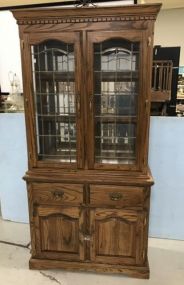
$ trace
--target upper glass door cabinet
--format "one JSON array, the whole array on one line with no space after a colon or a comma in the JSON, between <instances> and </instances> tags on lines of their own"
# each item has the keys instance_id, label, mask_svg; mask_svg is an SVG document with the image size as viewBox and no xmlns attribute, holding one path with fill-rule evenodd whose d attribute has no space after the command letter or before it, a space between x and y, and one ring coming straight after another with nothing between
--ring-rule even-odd
<instances>
[{"instance_id":1,"label":"upper glass door cabinet","mask_svg":"<svg viewBox=\"0 0 184 285\"><path fill-rule=\"evenodd\" d=\"M80 75L79 67L77 64L77 52L79 58L79 53L74 43L55 39L53 40L46 40L40 43L31 46L33 87L35 111L35 122L37 154L37 159L43 162L45 161L50 162L54 161L66 165L66 164L71 165L75 164L80 168L82 165L82 155L80 152L81 127L80 122L80 92L79 81L75 78Z\"/></svg>"},{"instance_id":2,"label":"upper glass door cabinet","mask_svg":"<svg viewBox=\"0 0 184 285\"><path fill-rule=\"evenodd\" d=\"M134 40L123 38L122 35L118 37L107 38L107 36L100 33L94 36L91 32L91 44L88 46L93 54L93 58L90 62L92 68L92 72L91 76L93 79L90 87L92 91L89 97L89 102L92 118L91 130L94 140L94 148L91 152L89 163L91 167L101 167L114 168L124 166L129 168L135 166L137 162L137 154L138 148L137 144L138 138L138 116L140 89L140 40L134 38Z\"/></svg>"}]
</instances>

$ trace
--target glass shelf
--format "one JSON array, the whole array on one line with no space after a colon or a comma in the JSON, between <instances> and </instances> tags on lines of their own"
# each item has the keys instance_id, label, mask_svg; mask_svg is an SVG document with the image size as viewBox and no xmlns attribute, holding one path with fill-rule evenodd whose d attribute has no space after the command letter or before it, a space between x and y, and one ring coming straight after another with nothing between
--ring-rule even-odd
<instances>
[{"instance_id":1,"label":"glass shelf","mask_svg":"<svg viewBox=\"0 0 184 285\"><path fill-rule=\"evenodd\" d=\"M138 72L136 71L132 72L128 71L121 72L123 71L116 72L112 71L105 71L101 70L103 71L94 71L94 76L96 81L99 80L102 82L109 82L107 81L116 82L125 82L138 81Z\"/></svg>"}]
</instances>

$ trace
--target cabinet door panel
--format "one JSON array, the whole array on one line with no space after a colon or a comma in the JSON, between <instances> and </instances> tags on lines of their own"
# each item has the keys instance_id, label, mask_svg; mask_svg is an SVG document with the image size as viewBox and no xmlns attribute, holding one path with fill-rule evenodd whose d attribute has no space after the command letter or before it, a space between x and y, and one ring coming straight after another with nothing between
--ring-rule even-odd
<instances>
[{"instance_id":1,"label":"cabinet door panel","mask_svg":"<svg viewBox=\"0 0 184 285\"><path fill-rule=\"evenodd\" d=\"M38 256L44 258L59 259L68 260L66 259L79 260L83 260L83 249L81 241L83 240L80 229L83 223L83 214L78 207L73 207L63 208L59 207L41 207L43 206L37 208L37 215L35 219L36 223L36 238L37 242L36 247Z\"/></svg>"},{"instance_id":2,"label":"cabinet door panel","mask_svg":"<svg viewBox=\"0 0 184 285\"><path fill-rule=\"evenodd\" d=\"M129 32L124 31L122 32L104 32L88 33L88 59L89 73L88 82L89 132L91 134L88 152L88 160L89 168L118 169L123 169L134 170L139 168L140 160L139 156L141 149L141 134L140 130L141 102L143 96L142 81L143 79L141 70L143 66L143 33L139 31L133 31ZM141 132L144 132L144 128L142 128Z\"/></svg>"},{"instance_id":3,"label":"cabinet door panel","mask_svg":"<svg viewBox=\"0 0 184 285\"><path fill-rule=\"evenodd\" d=\"M28 41L30 52L30 74L32 86L31 93L29 89L26 95L31 97L26 99L33 102L32 106L26 106L30 109L27 116L32 120L32 126L34 126L34 143L30 144L31 151L33 152L33 157L36 165L48 167L49 164L68 167L77 167L81 168L83 165L83 151L81 147L83 138L82 131L82 114L81 103L82 105L80 80L81 74L81 57L80 38L79 33L59 34L53 33L52 36L47 34L33 34L29 35ZM25 83L26 87L31 88ZM31 111L33 113L31 118Z\"/></svg>"},{"instance_id":4,"label":"cabinet door panel","mask_svg":"<svg viewBox=\"0 0 184 285\"><path fill-rule=\"evenodd\" d=\"M142 247L143 235L143 215L138 213L134 211L118 210L96 209L91 211L91 229L92 233L91 250L91 259L96 262L108 262L114 264L141 264L143 261L143 257L141 251Z\"/></svg>"},{"instance_id":5,"label":"cabinet door panel","mask_svg":"<svg viewBox=\"0 0 184 285\"><path fill-rule=\"evenodd\" d=\"M77 253L78 252L79 244L79 235L78 237L79 232L78 223L77 219L64 216L61 214L56 216L58 217L53 217L53 216L42 218L40 222L40 231L45 233L42 236L41 242L42 246L42 251L52 251Z\"/></svg>"}]
</instances>

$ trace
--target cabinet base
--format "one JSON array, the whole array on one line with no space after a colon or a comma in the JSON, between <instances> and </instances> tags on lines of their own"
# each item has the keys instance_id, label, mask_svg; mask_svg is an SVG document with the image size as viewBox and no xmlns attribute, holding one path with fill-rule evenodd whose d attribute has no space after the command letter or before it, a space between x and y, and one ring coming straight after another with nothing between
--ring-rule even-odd
<instances>
[{"instance_id":1,"label":"cabinet base","mask_svg":"<svg viewBox=\"0 0 184 285\"><path fill-rule=\"evenodd\" d=\"M95 263L74 262L62 261L55 260L39 259L31 258L29 264L29 268L32 269L40 269L38 270L47 269L63 269L73 271L86 271L102 273L109 273L124 274L124 275L136 278L145 279L149 279L149 272L150 274L148 260L145 265L146 266L141 266L115 265Z\"/></svg>"}]
</instances>

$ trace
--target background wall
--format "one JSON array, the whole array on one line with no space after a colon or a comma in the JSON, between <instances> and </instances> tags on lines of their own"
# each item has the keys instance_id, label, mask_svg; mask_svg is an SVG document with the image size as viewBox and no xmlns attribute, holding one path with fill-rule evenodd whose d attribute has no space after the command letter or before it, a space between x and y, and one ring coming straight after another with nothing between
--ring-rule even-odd
<instances>
[{"instance_id":1,"label":"background wall","mask_svg":"<svg viewBox=\"0 0 184 285\"><path fill-rule=\"evenodd\" d=\"M15 19L10 11L0 11L0 37L1 41L0 48L0 84L2 92L10 92L11 88L8 76L9 71L16 73L20 81L21 90L22 92L22 84L21 61L20 50L19 37L18 26ZM16 0L11 0L11 5L21 4L21 2ZM116 1L106 3L105 5L117 5ZM28 1L31 2L38 3L45 2L44 0L36 0L32 1ZM0 6L3 6L9 5L9 3L5 3L5 1L1 4L0 2ZM127 4L131 4L133 0L126 0L126 5ZM118 1L119 6L122 3ZM101 6L105 4L102 3L100 3ZM24 0L23 2L28 3ZM121 2L125 3L125 1Z\"/></svg>"},{"instance_id":2,"label":"background wall","mask_svg":"<svg viewBox=\"0 0 184 285\"><path fill-rule=\"evenodd\" d=\"M183 153L184 141L184 117L151 117L150 139L149 150L149 164L154 178L155 184L152 188L150 221L150 236L155 237L176 239L180 239L184 240L184 228L183 224L184 214L184 209L183 205L184 197L184 181L183 177L184 165Z\"/></svg>"},{"instance_id":3,"label":"background wall","mask_svg":"<svg viewBox=\"0 0 184 285\"><path fill-rule=\"evenodd\" d=\"M0 37L1 41L0 48L0 83L3 92L10 92L10 85L9 81L8 76L9 71L12 71L18 75L21 82L22 80L21 69L20 51L19 44L18 27L15 20L10 12L4 12L0 11ZM159 14L158 18L155 25L155 38L154 43L155 45L170 46L181 46L181 51L180 66L184 66L184 39L183 35L184 19L184 9L171 9L169 10L162 10ZM21 85L22 87L22 81Z\"/></svg>"},{"instance_id":4,"label":"background wall","mask_svg":"<svg viewBox=\"0 0 184 285\"><path fill-rule=\"evenodd\" d=\"M0 116L0 176L0 194L2 217L5 219L21 222L28 222L28 213L27 200L26 187L25 183L22 178L27 168L27 160L26 141L25 132L24 113L9 113L5 114L1 113Z\"/></svg>"},{"instance_id":5,"label":"background wall","mask_svg":"<svg viewBox=\"0 0 184 285\"><path fill-rule=\"evenodd\" d=\"M16 25L16 21L13 16L12 13L7 11L5 12L0 11L0 40L1 38L0 45L0 80L1 90L4 92L10 92L11 88L10 89L10 84L8 76L9 71L13 71L12 72L17 74L21 82L21 87L22 85L21 65L20 48L19 43L18 26Z\"/></svg>"},{"instance_id":6,"label":"background wall","mask_svg":"<svg viewBox=\"0 0 184 285\"><path fill-rule=\"evenodd\" d=\"M184 132L184 118L172 117L151 117L149 163L155 181L155 185L152 188L150 223L150 236L155 237L177 239L184 239L184 229L183 225L184 211L183 203L184 199L184 183L183 176L184 162L183 158ZM2 212L2 218L20 222L28 222L27 195L25 182L21 179L27 169L27 160L25 134L24 119L24 114L0 114L0 132L1 136L0 145L0 192Z\"/></svg>"},{"instance_id":7,"label":"background wall","mask_svg":"<svg viewBox=\"0 0 184 285\"><path fill-rule=\"evenodd\" d=\"M155 35L154 44L157 45L161 45L167 47L177 46L181 46L180 65L180 66L184 66L184 39L183 35L184 19L184 8L180 9L177 9L163 10L162 9L158 16L155 26Z\"/></svg>"},{"instance_id":8,"label":"background wall","mask_svg":"<svg viewBox=\"0 0 184 285\"><path fill-rule=\"evenodd\" d=\"M65 2L63 1L67 2L71 1L73 0L53 0L55 1L49 0L9 0L3 1L5 0L0 0L0 6L3 7L18 5L23 5L28 4L26 5L34 4L54 2Z\"/></svg>"},{"instance_id":9,"label":"background wall","mask_svg":"<svg viewBox=\"0 0 184 285\"><path fill-rule=\"evenodd\" d=\"M8 75L10 71L11 71L17 75L20 82L20 92L22 92L22 82L21 59L20 50L19 35L18 26L15 19L10 11L0 11L0 40L1 38L0 45L0 84L2 92L11 92L11 88L9 79ZM6 7L12 5L34 4L52 2L51 0L45 1L47 0L32 0L28 1L24 0L16 0L2 1L0 0L0 7ZM113 1L106 3L101 3L98 5L107 5L105 6L112 5L119 5L122 3L119 1ZM125 0L121 2L124 4L132 4L132 0ZM56 0L53 2L61 2L60 0ZM73 1L69 0L67 1Z\"/></svg>"},{"instance_id":10,"label":"background wall","mask_svg":"<svg viewBox=\"0 0 184 285\"><path fill-rule=\"evenodd\" d=\"M150 142L150 154L149 158L150 164L155 181L152 193L150 232L150 236L169 238L184 239L184 229L183 225L184 209L183 205L184 195L183 169L184 169L183 151L184 139L184 118L153 117L151 121ZM2 212L3 218L21 222L28 222L28 217L26 191L25 183L21 180L27 167L24 119L22 114L0 114L0 195ZM18 30L14 18L10 12L0 12L0 37L1 41L0 48L0 82L3 91L10 91L10 86L8 78L8 73L10 70L14 72L21 78L21 69ZM159 16L156 24L155 35L155 44L166 46L181 46L181 65L184 65L184 51L183 53L184 39L182 36L184 23L184 9L176 9L162 11Z\"/></svg>"}]
</instances>

